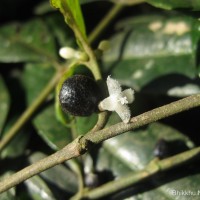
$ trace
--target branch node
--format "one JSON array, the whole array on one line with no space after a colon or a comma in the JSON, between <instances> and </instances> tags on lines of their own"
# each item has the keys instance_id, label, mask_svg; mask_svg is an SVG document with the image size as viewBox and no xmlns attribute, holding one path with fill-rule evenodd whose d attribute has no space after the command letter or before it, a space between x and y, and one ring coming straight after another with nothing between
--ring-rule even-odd
<instances>
[{"instance_id":1,"label":"branch node","mask_svg":"<svg viewBox=\"0 0 200 200\"><path fill-rule=\"evenodd\" d=\"M84 138L84 136L80 136L78 139L80 140L78 140L79 146L79 153L82 155L87 152L91 145L92 144L90 140L89 142L89 140Z\"/></svg>"}]
</instances>

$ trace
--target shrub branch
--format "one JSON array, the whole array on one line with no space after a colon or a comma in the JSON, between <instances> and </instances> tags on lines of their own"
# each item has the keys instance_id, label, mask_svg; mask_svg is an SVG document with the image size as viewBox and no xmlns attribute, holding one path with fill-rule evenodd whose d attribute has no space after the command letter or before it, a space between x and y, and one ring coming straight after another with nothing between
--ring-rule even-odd
<instances>
[{"instance_id":1,"label":"shrub branch","mask_svg":"<svg viewBox=\"0 0 200 200\"><path fill-rule=\"evenodd\" d=\"M118 123L116 124L98 131L92 131L88 133L84 136L80 137L69 144L62 149L51 155L27 167L5 179L0 183L0 193L1 193L28 179L31 177L56 165L81 155L87 151L91 143L97 144L105 140L118 135L127 131L146 125L150 123L170 116L190 109L195 107L200 106L200 94L196 94L174 102L152 110L132 118L130 124ZM167 169L173 167L177 165L176 163L172 162L173 156L166 161L165 166L168 165ZM188 155L184 158L187 159ZM179 162L181 165L182 161Z\"/></svg>"}]
</instances>

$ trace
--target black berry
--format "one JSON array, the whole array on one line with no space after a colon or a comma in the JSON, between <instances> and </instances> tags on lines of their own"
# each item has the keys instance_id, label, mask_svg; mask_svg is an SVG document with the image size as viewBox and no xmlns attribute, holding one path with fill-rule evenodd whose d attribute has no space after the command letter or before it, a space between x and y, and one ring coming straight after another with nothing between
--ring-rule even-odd
<instances>
[{"instance_id":1,"label":"black berry","mask_svg":"<svg viewBox=\"0 0 200 200\"><path fill-rule=\"evenodd\" d=\"M97 107L99 102L101 99L101 92L98 86L94 80L89 77L82 75L74 75L66 80L63 84L59 95L59 98L61 106L64 111L76 116L88 116L92 114L93 112L97 111Z\"/></svg>"}]
</instances>

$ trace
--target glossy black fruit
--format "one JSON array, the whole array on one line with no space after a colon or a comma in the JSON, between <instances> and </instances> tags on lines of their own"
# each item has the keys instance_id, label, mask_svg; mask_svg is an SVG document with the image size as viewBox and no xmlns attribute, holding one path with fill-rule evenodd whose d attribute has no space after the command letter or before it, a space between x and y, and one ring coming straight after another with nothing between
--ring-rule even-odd
<instances>
[{"instance_id":1,"label":"glossy black fruit","mask_svg":"<svg viewBox=\"0 0 200 200\"><path fill-rule=\"evenodd\" d=\"M66 80L63 84L59 95L59 98L61 106L64 111L76 116L88 116L92 114L93 112L97 111L97 107L100 100L101 94L100 90L98 86L94 80L89 77L82 75L74 75Z\"/></svg>"}]
</instances>

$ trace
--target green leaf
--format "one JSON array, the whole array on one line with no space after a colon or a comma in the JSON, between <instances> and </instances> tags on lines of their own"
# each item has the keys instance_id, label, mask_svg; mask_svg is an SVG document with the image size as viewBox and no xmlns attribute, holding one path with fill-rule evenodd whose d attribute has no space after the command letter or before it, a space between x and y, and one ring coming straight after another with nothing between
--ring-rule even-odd
<instances>
[{"instance_id":1,"label":"green leaf","mask_svg":"<svg viewBox=\"0 0 200 200\"><path fill-rule=\"evenodd\" d=\"M115 178L118 178L127 174L131 172L131 171L137 173L137 171L143 169L154 157L154 152L156 143L162 138L167 142L168 152L171 155L187 150L185 149L194 147L194 144L185 136L176 130L168 126L158 123L154 123L149 125L145 128L132 131L126 133L116 137L108 140L104 143L97 161L97 167L98 171L106 171L111 170ZM133 199L138 199L139 197L143 199L160 199L162 196L162 199L167 200L169 195L171 199L176 199L177 196L170 195L170 191L166 188L171 188L176 190L198 190L199 184L199 174L195 176L190 176L183 178L180 177L184 176L182 172L187 170L184 169L183 171L179 170L180 171L175 170L170 172L165 172L166 176L163 174L157 177L152 177L151 182L146 184L144 183L141 191L140 186L139 190L140 194L138 195L137 187L131 194L128 190L122 192L127 197L131 197L131 195ZM148 191L149 186L151 188L155 188L154 190ZM111 119L112 123L115 122L113 116ZM191 185L192 180L194 180L194 185ZM157 188L159 185L163 185L161 187Z\"/></svg>"},{"instance_id":2,"label":"green leaf","mask_svg":"<svg viewBox=\"0 0 200 200\"><path fill-rule=\"evenodd\" d=\"M199 36L197 29L199 22L196 20L187 16L177 15L170 16L166 15L156 15L152 16L146 16L136 17L118 24L118 28L122 30L111 38L111 47L110 51L104 54L103 63L104 71L120 81L124 85L135 88L136 90L150 93L152 91L170 95L170 90L175 87L189 85L195 85L194 88L188 94L199 92L199 85L193 79L198 75L196 63L197 57L197 51ZM187 90L187 86L181 94L183 97L186 90ZM166 83L166 79L171 81ZM177 95L172 92L173 96ZM178 93L177 96L181 96Z\"/></svg>"},{"instance_id":3,"label":"green leaf","mask_svg":"<svg viewBox=\"0 0 200 200\"><path fill-rule=\"evenodd\" d=\"M43 17L43 19L48 27L48 28L52 35L53 34L56 39L56 43L57 42L59 47L68 46L76 48L76 43L74 39L74 36L68 26L66 26L64 19L63 21L63 16L58 12L55 13L49 14L47 15L49 16Z\"/></svg>"},{"instance_id":4,"label":"green leaf","mask_svg":"<svg viewBox=\"0 0 200 200\"><path fill-rule=\"evenodd\" d=\"M0 196L2 200L16 200L16 191L15 187L12 188L2 193ZM0 176L0 180L5 178L6 177L10 176L11 175L13 174L9 171L6 172L6 173Z\"/></svg>"},{"instance_id":5,"label":"green leaf","mask_svg":"<svg viewBox=\"0 0 200 200\"><path fill-rule=\"evenodd\" d=\"M147 2L154 6L165 9L169 10L177 8L187 8L195 10L199 10L200 8L200 1L198 0L191 0L193 1L189 0L146 0L146 2Z\"/></svg>"},{"instance_id":6,"label":"green leaf","mask_svg":"<svg viewBox=\"0 0 200 200\"><path fill-rule=\"evenodd\" d=\"M43 1L45 2L40 2L35 8L34 10L34 14L39 15L43 15L49 13L53 11L53 8L50 6L49 1Z\"/></svg>"},{"instance_id":7,"label":"green leaf","mask_svg":"<svg viewBox=\"0 0 200 200\"><path fill-rule=\"evenodd\" d=\"M36 99L44 88L48 83L55 73L56 73L54 68L49 64L41 63L27 63L25 66L25 68L22 81L24 86L26 90L26 98L29 105Z\"/></svg>"},{"instance_id":8,"label":"green leaf","mask_svg":"<svg viewBox=\"0 0 200 200\"><path fill-rule=\"evenodd\" d=\"M9 94L7 90L6 86L1 76L0 77L0 93L1 91L0 100L0 111L1 115L0 120L0 132L1 134L4 124L5 121L9 110L10 104L10 99Z\"/></svg>"},{"instance_id":9,"label":"green leaf","mask_svg":"<svg viewBox=\"0 0 200 200\"><path fill-rule=\"evenodd\" d=\"M1 154L1 158L14 158L23 155L26 148L29 142L30 136L28 129L25 126L24 128L20 130L18 134L10 141L2 151ZM5 134L13 125L19 117L20 116L18 116L11 119L9 119L8 123L7 123L3 132L3 136L5 136Z\"/></svg>"},{"instance_id":10,"label":"green leaf","mask_svg":"<svg viewBox=\"0 0 200 200\"><path fill-rule=\"evenodd\" d=\"M133 5L137 4L142 3L145 1L143 0L109 0L111 1L118 4L127 5L132 5L133 3Z\"/></svg>"},{"instance_id":11,"label":"green leaf","mask_svg":"<svg viewBox=\"0 0 200 200\"><path fill-rule=\"evenodd\" d=\"M38 112L33 121L36 128L41 137L43 138L50 147L54 149L58 149L63 147L68 143L72 140L71 139L70 130L62 125L61 123L57 121L55 114L54 106L53 102L51 101ZM35 99L36 99L42 90L47 84L50 80L55 72L55 70L47 65L43 64L27 64L24 73L23 81L25 89L26 89L27 99L29 104ZM52 100L52 96L51 95L51 100Z\"/></svg>"},{"instance_id":12,"label":"green leaf","mask_svg":"<svg viewBox=\"0 0 200 200\"><path fill-rule=\"evenodd\" d=\"M76 175L64 165L61 164L43 172L39 175L46 181L48 185L54 185L54 189L58 191L62 190L70 194L71 194L75 193L78 189L78 184ZM36 162L48 156L40 152L36 152L29 157L29 160L31 164ZM65 198L66 200L66 197Z\"/></svg>"},{"instance_id":13,"label":"green leaf","mask_svg":"<svg viewBox=\"0 0 200 200\"><path fill-rule=\"evenodd\" d=\"M154 153L155 146L159 139L164 139L173 147L175 151L178 151L178 144L182 147L189 148L194 147L194 144L185 136L176 130L168 126L162 124L156 123L151 124L145 129L140 130L132 132L128 132L124 134L107 141L104 143L104 147L116 157L129 167L130 169L135 170L141 169L145 167L154 157L153 151ZM123 153L127 153L127 155L125 158Z\"/></svg>"},{"instance_id":14,"label":"green leaf","mask_svg":"<svg viewBox=\"0 0 200 200\"><path fill-rule=\"evenodd\" d=\"M61 164L43 172L39 175L37 175L32 178L31 178L24 182L26 186L30 197L34 199L35 200L40 200L44 199L44 195L46 199L54 200L59 199L59 200L70 199L68 198L77 191L77 178L75 174L71 171L64 165ZM35 152L28 158L30 163L31 164L35 163L40 160L48 156L40 152Z\"/></svg>"},{"instance_id":15,"label":"green leaf","mask_svg":"<svg viewBox=\"0 0 200 200\"><path fill-rule=\"evenodd\" d=\"M100 0L80 0L80 3L83 4L94 2L95 2Z\"/></svg>"},{"instance_id":16,"label":"green leaf","mask_svg":"<svg viewBox=\"0 0 200 200\"><path fill-rule=\"evenodd\" d=\"M76 128L79 135L83 135L87 133L89 131L94 127L96 123L98 118L97 114L92 114L91 116L87 117L76 117Z\"/></svg>"},{"instance_id":17,"label":"green leaf","mask_svg":"<svg viewBox=\"0 0 200 200\"><path fill-rule=\"evenodd\" d=\"M4 200L15 200L16 198L15 194L14 196L13 194L13 190L15 189L10 189L12 190L9 190L5 192L2 194L1 195L1 199Z\"/></svg>"},{"instance_id":18,"label":"green leaf","mask_svg":"<svg viewBox=\"0 0 200 200\"><path fill-rule=\"evenodd\" d=\"M55 111L53 103L42 110L34 119L34 124L38 132L38 133L44 140L52 149L57 150L62 148L70 142L72 141L71 130L62 125L56 118L55 115Z\"/></svg>"},{"instance_id":19,"label":"green leaf","mask_svg":"<svg viewBox=\"0 0 200 200\"><path fill-rule=\"evenodd\" d=\"M40 200L44 199L44 197L47 199L52 200L56 200L56 197L55 199L54 195L51 190L45 182L45 181L40 178L40 177L36 175L36 176L33 177L25 181L25 184L29 194L29 198L33 199L34 200Z\"/></svg>"},{"instance_id":20,"label":"green leaf","mask_svg":"<svg viewBox=\"0 0 200 200\"><path fill-rule=\"evenodd\" d=\"M56 55L54 39L50 32L49 32L48 28L42 20L33 20L24 24L14 23L0 27L0 42L1 46L0 51L0 62L19 62L32 61L51 62L56 59Z\"/></svg>"},{"instance_id":21,"label":"green leaf","mask_svg":"<svg viewBox=\"0 0 200 200\"><path fill-rule=\"evenodd\" d=\"M55 8L59 9L64 16L64 17L66 21L70 27L72 26L71 23L73 23L70 18L73 17L73 18L81 32L82 32L83 36L86 37L86 33L84 21L80 5L79 0L51 0L51 5ZM70 15L69 11L71 12L72 16Z\"/></svg>"},{"instance_id":22,"label":"green leaf","mask_svg":"<svg viewBox=\"0 0 200 200\"><path fill-rule=\"evenodd\" d=\"M118 4L126 5L130 5L138 3L139 5L139 3L143 3L145 1L141 0L109 0L111 2ZM83 4L97 2L102 0L80 0L80 3ZM103 0L106 2L108 0Z\"/></svg>"}]
</instances>

